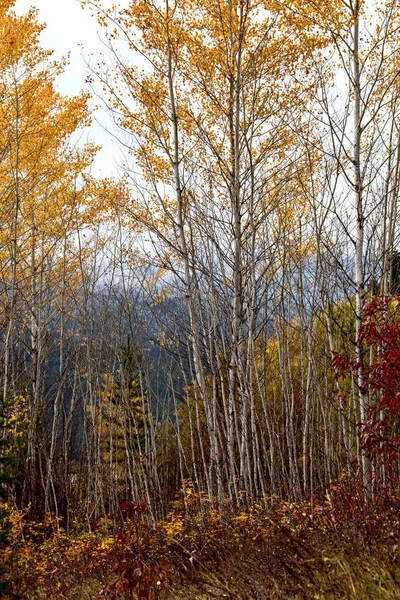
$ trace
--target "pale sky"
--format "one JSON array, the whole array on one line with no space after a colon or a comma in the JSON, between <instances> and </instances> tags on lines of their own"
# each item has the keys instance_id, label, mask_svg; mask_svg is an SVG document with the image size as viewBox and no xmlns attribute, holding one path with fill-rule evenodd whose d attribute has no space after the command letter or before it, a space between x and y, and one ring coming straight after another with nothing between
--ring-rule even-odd
<instances>
[{"instance_id":1,"label":"pale sky","mask_svg":"<svg viewBox=\"0 0 400 600\"><path fill-rule=\"evenodd\" d=\"M88 86L85 82L88 72L85 62L85 58L89 59L92 52L95 59L104 49L99 37L101 32L96 19L88 8L82 9L78 0L16 0L15 9L18 14L25 13L32 5L39 10L38 21L48 24L41 37L42 46L47 49L54 50L54 58L59 59L70 51L70 63L65 72L57 81L57 88L63 95L74 95L83 89L87 90ZM118 145L102 127L94 122L89 132L88 139L104 147L95 162L94 172L98 177L116 174L114 163L121 159ZM104 111L98 111L95 118L105 125L111 128L111 122L107 123L107 117ZM103 5L112 4L111 0L102 3ZM93 104L98 104L99 100L93 100ZM84 48L79 47L82 43Z\"/></svg>"}]
</instances>

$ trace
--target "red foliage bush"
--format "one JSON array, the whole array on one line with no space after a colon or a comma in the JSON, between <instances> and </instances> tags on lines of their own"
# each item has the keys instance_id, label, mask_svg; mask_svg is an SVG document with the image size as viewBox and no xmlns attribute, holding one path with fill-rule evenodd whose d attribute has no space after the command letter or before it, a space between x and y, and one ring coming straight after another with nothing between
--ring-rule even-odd
<instances>
[{"instance_id":1,"label":"red foliage bush","mask_svg":"<svg viewBox=\"0 0 400 600\"><path fill-rule=\"evenodd\" d=\"M364 343L365 353L369 352L372 357L371 363L366 365L364 376L364 384L369 396L368 421L360 424L360 440L362 445L370 454L377 466L383 465L390 470L400 455L400 432L399 428L400 406L400 323L396 309L400 302L400 296L392 296L384 295L374 297L365 309L365 320L360 330L360 342ZM356 361L348 359L342 355L335 354L332 361L337 376L342 378L350 374L355 376L359 365Z\"/></svg>"},{"instance_id":2,"label":"red foliage bush","mask_svg":"<svg viewBox=\"0 0 400 600\"><path fill-rule=\"evenodd\" d=\"M124 524L116 535L116 542L114 552L115 562L112 573L118 578L111 583L103 587L98 597L101 600L105 598L112 600L135 598L142 600L152 600L158 598L161 591L169 588L170 580L166 560L159 566L154 566L147 561L151 543L151 530L146 522L145 517L148 512L146 502L123 502L120 508L125 520Z\"/></svg>"}]
</instances>

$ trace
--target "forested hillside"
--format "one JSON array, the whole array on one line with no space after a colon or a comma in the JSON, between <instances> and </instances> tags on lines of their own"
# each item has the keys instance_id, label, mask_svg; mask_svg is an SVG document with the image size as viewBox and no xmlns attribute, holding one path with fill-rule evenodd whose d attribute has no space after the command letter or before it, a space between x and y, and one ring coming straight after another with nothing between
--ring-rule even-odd
<instances>
[{"instance_id":1,"label":"forested hillside","mask_svg":"<svg viewBox=\"0 0 400 600\"><path fill-rule=\"evenodd\" d=\"M35 7L22 16L15 12L15 0L0 0L0 515L3 531L0 537L0 595L12 598L400 598L400 573L397 568L400 450L400 248L399 244L400 124L400 3L396 0L129 0L113 5L105 0L82 0L82 10L90 12L103 42L103 54L87 57L87 84L79 95L63 96L56 83L69 61L55 61L39 40L43 27ZM113 179L94 176L98 145L88 142L88 129L97 115L94 102L108 111L110 136L121 150Z\"/></svg>"}]
</instances>

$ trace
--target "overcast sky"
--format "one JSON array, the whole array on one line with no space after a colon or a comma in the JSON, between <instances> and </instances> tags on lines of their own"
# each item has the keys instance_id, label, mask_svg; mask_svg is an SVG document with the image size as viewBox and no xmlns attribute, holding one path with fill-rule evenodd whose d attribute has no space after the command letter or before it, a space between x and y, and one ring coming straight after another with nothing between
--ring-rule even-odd
<instances>
[{"instance_id":1,"label":"overcast sky","mask_svg":"<svg viewBox=\"0 0 400 600\"><path fill-rule=\"evenodd\" d=\"M26 12L32 5L39 10L38 20L48 25L42 34L41 42L44 48L54 50L54 58L58 59L70 52L70 63L65 72L57 81L57 86L60 92L66 95L78 94L81 89L89 89L84 80L88 74L84 56L88 58L92 52L97 57L103 49L99 36L99 28L96 19L88 8L83 10L77 0L16 0L15 10L20 14ZM106 176L117 173L113 162L120 160L119 150L117 144L103 128L94 122L88 135L90 140L104 147L95 163L94 172L99 176ZM107 126L107 119L103 112L98 112L97 119ZM111 4L112 0L103 1L103 5ZM84 48L79 47L82 43Z\"/></svg>"}]
</instances>

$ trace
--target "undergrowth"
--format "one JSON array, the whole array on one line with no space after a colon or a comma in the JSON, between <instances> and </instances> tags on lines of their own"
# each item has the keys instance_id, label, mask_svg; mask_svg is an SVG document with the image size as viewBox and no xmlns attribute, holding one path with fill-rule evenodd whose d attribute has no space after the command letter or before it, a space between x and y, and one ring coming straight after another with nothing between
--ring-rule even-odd
<instances>
[{"instance_id":1,"label":"undergrowth","mask_svg":"<svg viewBox=\"0 0 400 600\"><path fill-rule=\"evenodd\" d=\"M379 499L373 504L366 504L361 495L340 485L332 489L323 501L288 502L277 498L267 498L246 508L233 510L226 506L222 512L209 508L205 510L206 497L199 504L199 497L187 485L185 496L175 502L167 518L155 527L150 526L145 504L124 502L120 518L105 517L92 522L89 532L77 526L75 533L66 534L59 523L51 519L43 523L29 522L24 515L5 505L2 509L7 511L9 542L0 559L9 564L15 582L11 597L88 600L113 599L193 599L220 598L243 599L294 598L353 598L369 600L375 598L400 598L399 538L400 534L400 498L396 495Z\"/></svg>"}]
</instances>

